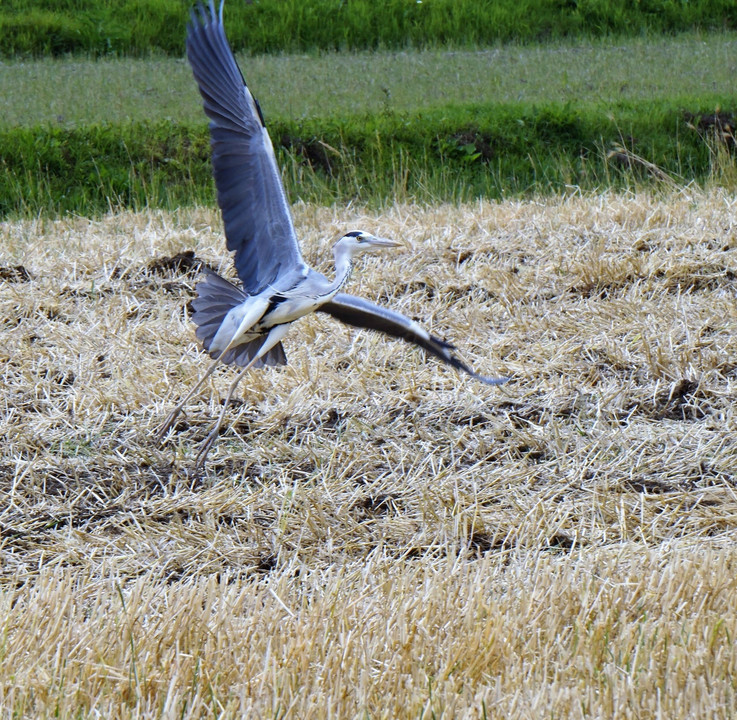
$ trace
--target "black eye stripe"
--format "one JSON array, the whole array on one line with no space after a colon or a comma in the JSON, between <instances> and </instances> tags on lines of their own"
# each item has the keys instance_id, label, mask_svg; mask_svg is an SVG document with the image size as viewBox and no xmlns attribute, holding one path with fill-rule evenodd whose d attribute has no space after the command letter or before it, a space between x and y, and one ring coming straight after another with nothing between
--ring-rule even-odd
<instances>
[{"instance_id":1,"label":"black eye stripe","mask_svg":"<svg viewBox=\"0 0 737 720\"><path fill-rule=\"evenodd\" d=\"M357 238L363 235L363 232L359 231L353 231L346 233L345 237L355 237Z\"/></svg>"}]
</instances>

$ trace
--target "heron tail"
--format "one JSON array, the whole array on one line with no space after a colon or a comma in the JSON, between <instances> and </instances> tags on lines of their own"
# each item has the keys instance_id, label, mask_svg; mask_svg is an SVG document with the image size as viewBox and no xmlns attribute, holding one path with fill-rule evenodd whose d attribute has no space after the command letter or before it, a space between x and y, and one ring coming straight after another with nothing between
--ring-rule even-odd
<instances>
[{"instance_id":1,"label":"heron tail","mask_svg":"<svg viewBox=\"0 0 737 720\"><path fill-rule=\"evenodd\" d=\"M197 325L196 336L202 343L205 350L209 353L213 339L229 311L246 300L248 296L244 291L208 268L202 267L206 277L196 286L197 296L192 302L193 313L191 319ZM263 343L263 336L249 342L237 345L226 352L222 359L225 364L234 364L242 367L250 362ZM278 343L253 365L254 367L271 366L286 364L287 360L282 344ZM218 352L210 355L216 357Z\"/></svg>"}]
</instances>

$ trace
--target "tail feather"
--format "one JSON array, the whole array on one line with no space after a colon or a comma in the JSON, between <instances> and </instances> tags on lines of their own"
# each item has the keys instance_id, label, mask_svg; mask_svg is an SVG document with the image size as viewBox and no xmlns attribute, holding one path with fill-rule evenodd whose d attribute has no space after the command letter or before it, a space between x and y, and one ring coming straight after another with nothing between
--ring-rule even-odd
<instances>
[{"instance_id":1,"label":"tail feather","mask_svg":"<svg viewBox=\"0 0 737 720\"><path fill-rule=\"evenodd\" d=\"M222 304L207 308L207 310L195 311L194 320L197 325L202 329L211 325L215 325L215 332L220 325L223 319L234 305L223 305ZM199 331L197 336L200 337Z\"/></svg>"},{"instance_id":2,"label":"tail feather","mask_svg":"<svg viewBox=\"0 0 737 720\"><path fill-rule=\"evenodd\" d=\"M201 340L204 348L213 357L218 357L210 352L210 346L227 313L234 307L247 299L248 295L241 289L207 268L203 268L206 277L197 286L197 296L192 302L193 311L192 320L197 326L196 337ZM265 338L261 337L246 343L233 347L223 355L222 360L225 364L234 364L242 367L249 363L257 353ZM272 366L286 364L287 360L282 344L280 342L255 363L253 367Z\"/></svg>"},{"instance_id":3,"label":"tail feather","mask_svg":"<svg viewBox=\"0 0 737 720\"><path fill-rule=\"evenodd\" d=\"M222 360L227 364L233 364L243 367L249 363L261 347L264 338L260 338L245 344L236 346L225 353ZM281 342L272 348L261 358L252 367L275 366L282 365L287 363L286 356Z\"/></svg>"}]
</instances>

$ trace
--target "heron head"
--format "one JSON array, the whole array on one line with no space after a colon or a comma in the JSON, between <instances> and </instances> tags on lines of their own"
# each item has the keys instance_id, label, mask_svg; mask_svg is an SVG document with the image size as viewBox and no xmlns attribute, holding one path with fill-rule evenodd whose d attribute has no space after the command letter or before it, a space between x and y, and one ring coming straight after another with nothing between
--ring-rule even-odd
<instances>
[{"instance_id":1,"label":"heron head","mask_svg":"<svg viewBox=\"0 0 737 720\"><path fill-rule=\"evenodd\" d=\"M390 247L399 247L401 244L397 242L383 238L377 237L365 231L352 231L347 233L336 243L335 250L342 249L352 257L365 252Z\"/></svg>"}]
</instances>

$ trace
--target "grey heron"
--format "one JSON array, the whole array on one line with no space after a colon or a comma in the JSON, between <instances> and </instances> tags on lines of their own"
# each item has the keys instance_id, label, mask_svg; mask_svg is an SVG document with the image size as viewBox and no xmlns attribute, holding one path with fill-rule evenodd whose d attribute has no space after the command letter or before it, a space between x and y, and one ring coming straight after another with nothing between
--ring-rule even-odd
<instances>
[{"instance_id":1,"label":"grey heron","mask_svg":"<svg viewBox=\"0 0 737 720\"><path fill-rule=\"evenodd\" d=\"M333 281L307 266L301 254L276 159L260 107L249 90L235 60L223 29L223 1L217 13L212 0L207 8L200 3L191 13L186 45L188 58L203 99L205 113L209 117L213 171L228 249L234 253L234 262L241 288L208 269L198 287L191 320L197 325L196 335L214 362L183 400L175 407L156 434L161 441L189 399L221 362L243 368L230 385L220 416L198 454L197 465L203 463L219 432L231 398L239 382L250 368L286 364L286 356L281 342L294 321L317 310L349 325L374 330L413 343L451 366L487 384L498 385L509 379L482 377L452 354L453 345L431 334L404 315L340 291L351 275L353 259L363 252L400 245L359 230L348 232L334 245L335 274Z\"/></svg>"}]
</instances>

